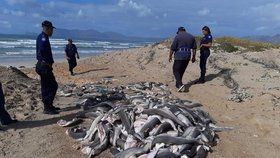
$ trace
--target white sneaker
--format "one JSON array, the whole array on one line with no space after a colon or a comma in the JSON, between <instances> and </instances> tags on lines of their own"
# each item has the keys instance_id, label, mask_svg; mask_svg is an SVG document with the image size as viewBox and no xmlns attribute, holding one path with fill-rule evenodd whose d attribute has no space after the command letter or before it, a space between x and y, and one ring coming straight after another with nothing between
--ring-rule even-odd
<instances>
[{"instance_id":1,"label":"white sneaker","mask_svg":"<svg viewBox=\"0 0 280 158\"><path fill-rule=\"evenodd\" d=\"M185 85L182 85L179 89L178 87L178 92L182 92L182 91L185 87Z\"/></svg>"}]
</instances>

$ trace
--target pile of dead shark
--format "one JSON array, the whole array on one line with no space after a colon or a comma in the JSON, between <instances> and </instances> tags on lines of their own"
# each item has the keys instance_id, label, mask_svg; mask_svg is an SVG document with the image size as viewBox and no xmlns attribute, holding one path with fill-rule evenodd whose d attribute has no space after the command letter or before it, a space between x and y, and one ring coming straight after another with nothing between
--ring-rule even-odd
<instances>
[{"instance_id":1,"label":"pile of dead shark","mask_svg":"<svg viewBox=\"0 0 280 158\"><path fill-rule=\"evenodd\" d=\"M89 157L94 157L110 147L112 152L117 158L141 157L141 158L180 157L192 157L201 158L206 157L218 140L217 132L233 129L229 127L220 127L216 125L216 121L206 112L201 109L202 105L188 100L182 100L175 98L164 84L158 83L142 82L144 83L137 83L111 88L107 88L91 84L87 84L70 91L65 88L60 91L60 96L66 96L75 95L80 97L76 105L82 108L74 120L66 122L62 120L57 123L61 126L68 127L66 133L81 145L81 152L85 154ZM88 127L76 124L83 120L92 120Z\"/></svg>"}]
</instances>

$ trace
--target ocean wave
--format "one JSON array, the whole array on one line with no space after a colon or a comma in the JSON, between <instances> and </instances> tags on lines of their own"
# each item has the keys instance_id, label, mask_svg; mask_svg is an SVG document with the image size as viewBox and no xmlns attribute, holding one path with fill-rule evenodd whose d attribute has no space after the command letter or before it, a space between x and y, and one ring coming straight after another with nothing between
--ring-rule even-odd
<instances>
[{"instance_id":1,"label":"ocean wave","mask_svg":"<svg viewBox=\"0 0 280 158\"><path fill-rule=\"evenodd\" d=\"M118 43L119 45L124 46L129 46L134 44L128 43Z\"/></svg>"},{"instance_id":2,"label":"ocean wave","mask_svg":"<svg viewBox=\"0 0 280 158\"><path fill-rule=\"evenodd\" d=\"M0 39L0 57L3 58L7 57L10 58L25 58L36 57L36 39ZM142 47L146 43L140 43L120 42L100 41L74 40L74 44L76 44L79 53L82 54L88 55L93 54L98 54L106 52L111 52L115 50L134 48ZM50 38L50 41L52 49L54 56L64 56L64 51L65 47L68 43L68 41L64 39L56 39Z\"/></svg>"},{"instance_id":3,"label":"ocean wave","mask_svg":"<svg viewBox=\"0 0 280 158\"><path fill-rule=\"evenodd\" d=\"M3 49L8 48L15 48L15 46L9 45L0 45L0 48L5 48Z\"/></svg>"},{"instance_id":4,"label":"ocean wave","mask_svg":"<svg viewBox=\"0 0 280 158\"><path fill-rule=\"evenodd\" d=\"M123 46L105 46L102 48L109 49L127 49L131 47Z\"/></svg>"},{"instance_id":5,"label":"ocean wave","mask_svg":"<svg viewBox=\"0 0 280 158\"><path fill-rule=\"evenodd\" d=\"M22 51L8 51L4 53L0 53L0 56L6 55L7 56L24 55L35 55L36 53L36 51L34 50L26 50ZM82 50L78 52L80 53L78 54L96 54L104 52L108 52L104 50ZM52 51L53 54L63 54L66 52L57 50L56 51Z\"/></svg>"},{"instance_id":6,"label":"ocean wave","mask_svg":"<svg viewBox=\"0 0 280 158\"><path fill-rule=\"evenodd\" d=\"M101 45L107 45L111 44L111 42L103 41L94 41L96 44Z\"/></svg>"},{"instance_id":7,"label":"ocean wave","mask_svg":"<svg viewBox=\"0 0 280 158\"><path fill-rule=\"evenodd\" d=\"M28 50L26 51L22 51L18 52L20 51L16 51L12 52L14 51L6 52L4 53L7 55L31 55L36 54L36 53L35 49L34 51L30 50L32 51Z\"/></svg>"}]
</instances>

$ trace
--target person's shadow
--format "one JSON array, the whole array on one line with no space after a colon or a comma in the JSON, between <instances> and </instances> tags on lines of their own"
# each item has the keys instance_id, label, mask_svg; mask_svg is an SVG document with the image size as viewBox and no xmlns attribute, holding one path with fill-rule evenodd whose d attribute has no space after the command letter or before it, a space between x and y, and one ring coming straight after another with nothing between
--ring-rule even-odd
<instances>
[{"instance_id":1,"label":"person's shadow","mask_svg":"<svg viewBox=\"0 0 280 158\"><path fill-rule=\"evenodd\" d=\"M101 68L99 69L94 69L88 70L83 72L75 73L75 75L80 75L92 72L97 71L107 70L110 68Z\"/></svg>"},{"instance_id":2,"label":"person's shadow","mask_svg":"<svg viewBox=\"0 0 280 158\"><path fill-rule=\"evenodd\" d=\"M33 128L45 126L50 125L56 124L59 120L63 119L64 120L69 120L69 121L76 117L76 113L71 114L65 115L63 116L55 117L43 120L36 120L24 121L20 121L16 123L5 127L1 127L3 131L5 131L9 129L16 129L14 130L22 129Z\"/></svg>"},{"instance_id":3,"label":"person's shadow","mask_svg":"<svg viewBox=\"0 0 280 158\"><path fill-rule=\"evenodd\" d=\"M76 106L68 106L70 107L61 108L60 112L61 111L62 112L66 112L80 109L80 107Z\"/></svg>"},{"instance_id":4,"label":"person's shadow","mask_svg":"<svg viewBox=\"0 0 280 158\"><path fill-rule=\"evenodd\" d=\"M221 71L215 74L210 74L206 76L205 77L205 82L208 82L213 80L218 77L220 77L224 74L225 74L229 71L231 70L229 69L222 69ZM195 83L199 80L195 79L197 80L193 80L191 81L186 84L185 83L185 88L184 92L187 92L185 93L189 92L189 88L190 89L192 85L197 84Z\"/></svg>"},{"instance_id":5,"label":"person's shadow","mask_svg":"<svg viewBox=\"0 0 280 158\"><path fill-rule=\"evenodd\" d=\"M74 113L66 115L55 117L43 120L28 120L20 121L14 124L10 124L12 125L1 127L0 125L0 131L5 131L9 129L21 129L32 128L45 126L55 124L60 120L62 119L65 120L69 120L69 121L76 117L79 112L74 112ZM65 107L58 111L63 112L67 112L77 110L81 109L80 108L76 106L72 106L70 107Z\"/></svg>"}]
</instances>

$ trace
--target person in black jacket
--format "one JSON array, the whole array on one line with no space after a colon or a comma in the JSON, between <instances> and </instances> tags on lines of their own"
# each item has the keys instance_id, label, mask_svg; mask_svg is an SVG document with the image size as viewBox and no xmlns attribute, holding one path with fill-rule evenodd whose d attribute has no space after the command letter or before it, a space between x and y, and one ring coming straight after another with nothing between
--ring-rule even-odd
<instances>
[{"instance_id":1,"label":"person in black jacket","mask_svg":"<svg viewBox=\"0 0 280 158\"><path fill-rule=\"evenodd\" d=\"M204 26L202 29L202 32L204 36L201 40L200 45L200 67L201 73L200 77L196 83L198 84L202 84L205 83L205 79L206 69L207 60L210 55L210 49L212 46L213 37L212 37L210 28L208 26Z\"/></svg>"},{"instance_id":2,"label":"person in black jacket","mask_svg":"<svg viewBox=\"0 0 280 158\"><path fill-rule=\"evenodd\" d=\"M5 99L3 91L1 81L0 83L0 119L1 125L7 125L12 124L18 122L17 120L13 120L5 109L4 104L5 106Z\"/></svg>"},{"instance_id":3,"label":"person in black jacket","mask_svg":"<svg viewBox=\"0 0 280 158\"><path fill-rule=\"evenodd\" d=\"M66 58L68 61L69 66L69 70L72 76L74 75L73 69L77 66L76 55L79 60L79 56L76 45L74 44L73 43L72 39L68 39L68 43L65 48L65 52Z\"/></svg>"},{"instance_id":4,"label":"person in black jacket","mask_svg":"<svg viewBox=\"0 0 280 158\"><path fill-rule=\"evenodd\" d=\"M38 35L36 42L36 56L38 61L36 65L36 72L40 75L41 81L41 85L42 101L44 104L44 109L43 113L46 114L59 114L58 110L60 110L60 108L53 106L53 102L58 88L58 84L57 83L54 75L52 66L54 62L50 43L49 38L50 37L52 36L54 27L50 21L44 21L42 24L43 29L42 33Z\"/></svg>"},{"instance_id":5,"label":"person in black jacket","mask_svg":"<svg viewBox=\"0 0 280 158\"><path fill-rule=\"evenodd\" d=\"M195 59L196 53L196 47L197 49L196 41L193 35L187 33L184 27L179 27L178 30L177 34L171 46L169 57L169 62L173 61L172 60L173 55L174 53L174 56L173 73L176 80L176 88L178 88L178 92L180 92L184 89L184 85L182 81L183 76L190 60L192 60L192 62L195 62L197 60Z\"/></svg>"}]
</instances>

